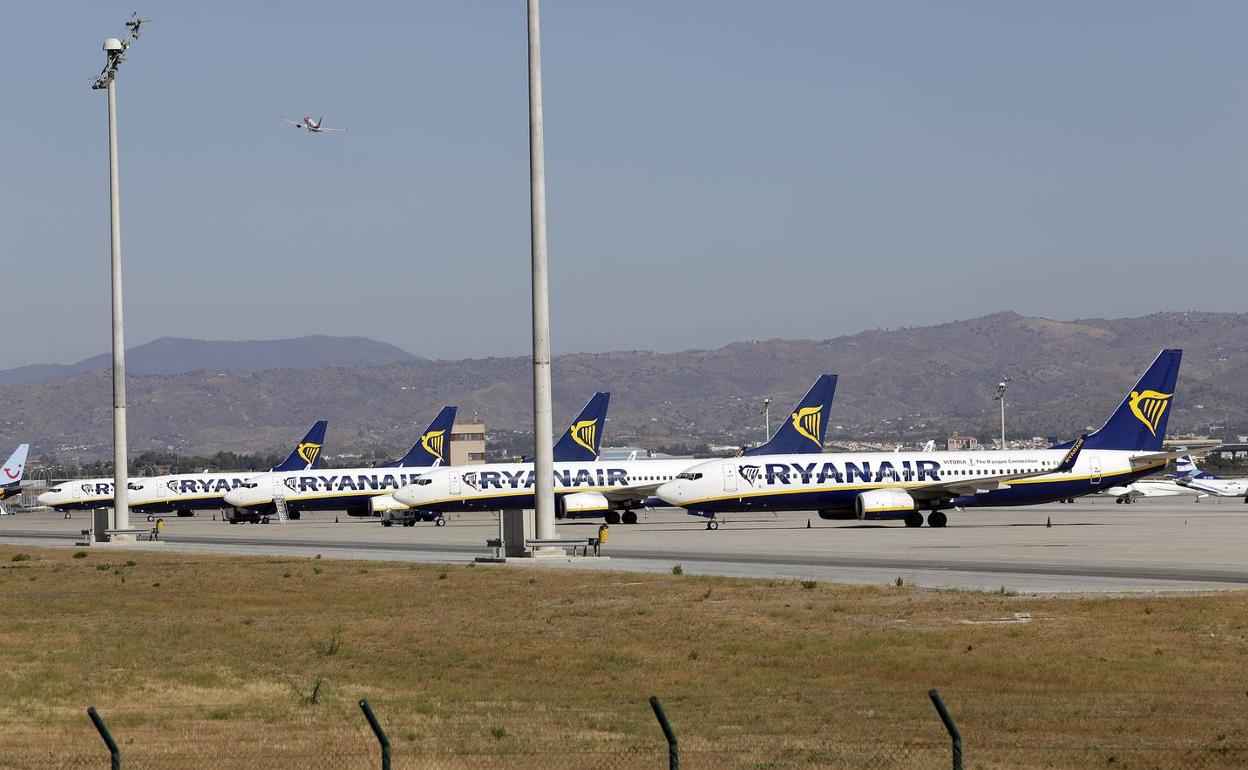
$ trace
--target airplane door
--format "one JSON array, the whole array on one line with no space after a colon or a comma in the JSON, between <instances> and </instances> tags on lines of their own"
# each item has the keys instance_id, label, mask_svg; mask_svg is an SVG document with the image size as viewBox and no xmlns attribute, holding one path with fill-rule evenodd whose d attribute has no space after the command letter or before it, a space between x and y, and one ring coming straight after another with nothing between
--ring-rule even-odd
<instances>
[{"instance_id":1,"label":"airplane door","mask_svg":"<svg viewBox=\"0 0 1248 770\"><path fill-rule=\"evenodd\" d=\"M462 493L460 473L451 472L448 477L449 489L450 494L454 495L458 495Z\"/></svg>"},{"instance_id":2,"label":"airplane door","mask_svg":"<svg viewBox=\"0 0 1248 770\"><path fill-rule=\"evenodd\" d=\"M733 492L737 491L737 475L736 468L726 464L723 469L723 488L725 492Z\"/></svg>"},{"instance_id":3,"label":"airplane door","mask_svg":"<svg viewBox=\"0 0 1248 770\"><path fill-rule=\"evenodd\" d=\"M1102 474L1100 458L1095 456L1089 458L1090 471L1091 475L1090 482L1093 485L1100 485Z\"/></svg>"}]
</instances>

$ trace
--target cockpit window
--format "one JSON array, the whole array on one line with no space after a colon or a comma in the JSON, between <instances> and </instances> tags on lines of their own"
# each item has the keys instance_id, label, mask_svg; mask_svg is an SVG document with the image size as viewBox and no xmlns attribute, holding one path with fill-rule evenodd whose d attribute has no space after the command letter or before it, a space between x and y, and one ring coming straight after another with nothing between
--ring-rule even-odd
<instances>
[{"instance_id":1,"label":"cockpit window","mask_svg":"<svg viewBox=\"0 0 1248 770\"><path fill-rule=\"evenodd\" d=\"M696 472L684 472L677 474L676 479L692 481L702 478L703 474Z\"/></svg>"},{"instance_id":2,"label":"cockpit window","mask_svg":"<svg viewBox=\"0 0 1248 770\"><path fill-rule=\"evenodd\" d=\"M419 478L412 482L416 485L423 486L428 485L432 483L432 479L423 478Z\"/></svg>"}]
</instances>

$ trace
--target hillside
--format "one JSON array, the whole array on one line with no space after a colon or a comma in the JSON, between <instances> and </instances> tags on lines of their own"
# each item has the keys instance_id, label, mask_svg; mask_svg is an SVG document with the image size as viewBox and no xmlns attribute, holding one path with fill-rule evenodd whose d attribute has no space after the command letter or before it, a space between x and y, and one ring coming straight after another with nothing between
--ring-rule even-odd
<instances>
[{"instance_id":1,"label":"hillside","mask_svg":"<svg viewBox=\"0 0 1248 770\"><path fill-rule=\"evenodd\" d=\"M932 327L873 331L822 341L780 340L741 342L717 349L663 354L635 351L565 355L554 360L556 423L567 420L595 388L613 391L607 443L729 440L756 441L761 431L758 413L764 395L776 399L773 421L824 371L841 374L829 435L860 438L940 438L959 430L990 437L996 430L995 385L1002 375L1012 376L1008 410L1010 436L1070 435L1102 422L1161 347L1183 347L1185 356L1170 426L1172 433L1201 430L1229 415L1241 433L1248 422L1244 385L1248 378L1248 314L1161 313L1135 319L1092 319L1064 322L1001 313ZM328 453L405 445L442 404L458 404L465 415L479 414L492 428L522 430L530 424L530 369L527 357L448 361L417 360L361 366L132 376L129 381L130 442L134 451L149 448L194 452L277 450L298 436L315 418L330 419ZM36 451L84 457L106 453L110 434L110 377L105 369L54 381L0 389L6 407L0 415L0 444L29 440Z\"/></svg>"},{"instance_id":2,"label":"hillside","mask_svg":"<svg viewBox=\"0 0 1248 770\"><path fill-rule=\"evenodd\" d=\"M415 356L392 345L361 337L337 337L315 335L289 339L252 341L214 341L166 337L126 350L126 363L129 373L135 375L168 375L202 371L253 372L277 368L306 369L333 366L365 365L417 360ZM111 353L105 353L68 365L40 364L0 370L0 387L48 382L111 367Z\"/></svg>"}]
</instances>

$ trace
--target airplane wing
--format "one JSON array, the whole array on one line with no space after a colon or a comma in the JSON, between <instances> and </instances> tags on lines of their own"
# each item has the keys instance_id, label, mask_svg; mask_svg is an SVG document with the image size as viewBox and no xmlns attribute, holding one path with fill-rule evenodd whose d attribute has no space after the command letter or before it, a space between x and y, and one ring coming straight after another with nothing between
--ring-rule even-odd
<instances>
[{"instance_id":1,"label":"airplane wing","mask_svg":"<svg viewBox=\"0 0 1248 770\"><path fill-rule=\"evenodd\" d=\"M298 128L303 126L300 122L295 121L282 117L281 120L290 124Z\"/></svg>"},{"instance_id":2,"label":"airplane wing","mask_svg":"<svg viewBox=\"0 0 1248 770\"><path fill-rule=\"evenodd\" d=\"M1072 470L1087 438L1086 434L1075 441L1056 468L1036 471L977 477L957 478L915 486L902 488L918 502L953 498L1009 488L1010 482L1060 473L1067 473Z\"/></svg>"},{"instance_id":3,"label":"airplane wing","mask_svg":"<svg viewBox=\"0 0 1248 770\"><path fill-rule=\"evenodd\" d=\"M324 132L344 132L348 129L344 128L333 128L323 127L318 129L319 131Z\"/></svg>"},{"instance_id":4,"label":"airplane wing","mask_svg":"<svg viewBox=\"0 0 1248 770\"><path fill-rule=\"evenodd\" d=\"M1171 451L1164 451L1135 456L1130 459L1132 466L1137 468L1142 466L1158 464L1160 461L1174 459L1188 455L1204 455L1219 449L1220 445L1195 450L1183 449Z\"/></svg>"}]
</instances>

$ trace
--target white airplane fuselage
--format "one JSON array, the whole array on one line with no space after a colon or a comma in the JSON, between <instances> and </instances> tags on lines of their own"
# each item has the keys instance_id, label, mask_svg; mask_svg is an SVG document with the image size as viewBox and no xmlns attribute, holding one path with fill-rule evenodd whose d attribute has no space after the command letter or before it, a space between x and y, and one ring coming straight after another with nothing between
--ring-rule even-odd
<instances>
[{"instance_id":1,"label":"white airplane fuselage","mask_svg":"<svg viewBox=\"0 0 1248 770\"><path fill-rule=\"evenodd\" d=\"M666 502L709 517L717 513L752 511L817 511L826 518L852 518L859 514L859 495L880 490L900 491L891 510L868 511L862 518L883 519L904 518L909 511L931 508L1036 504L1080 496L1102 488L1126 484L1165 465L1165 460L1133 465L1131 458L1151 453L1084 449L1069 472L1043 474L1060 463L1066 449L990 451L859 453L741 457L717 460L692 467L683 476L662 486L656 494ZM946 483L966 488L967 493L931 496L918 490ZM994 481L995 476L1041 471L1034 477L1001 482ZM907 510L905 497L914 496Z\"/></svg>"}]
</instances>

